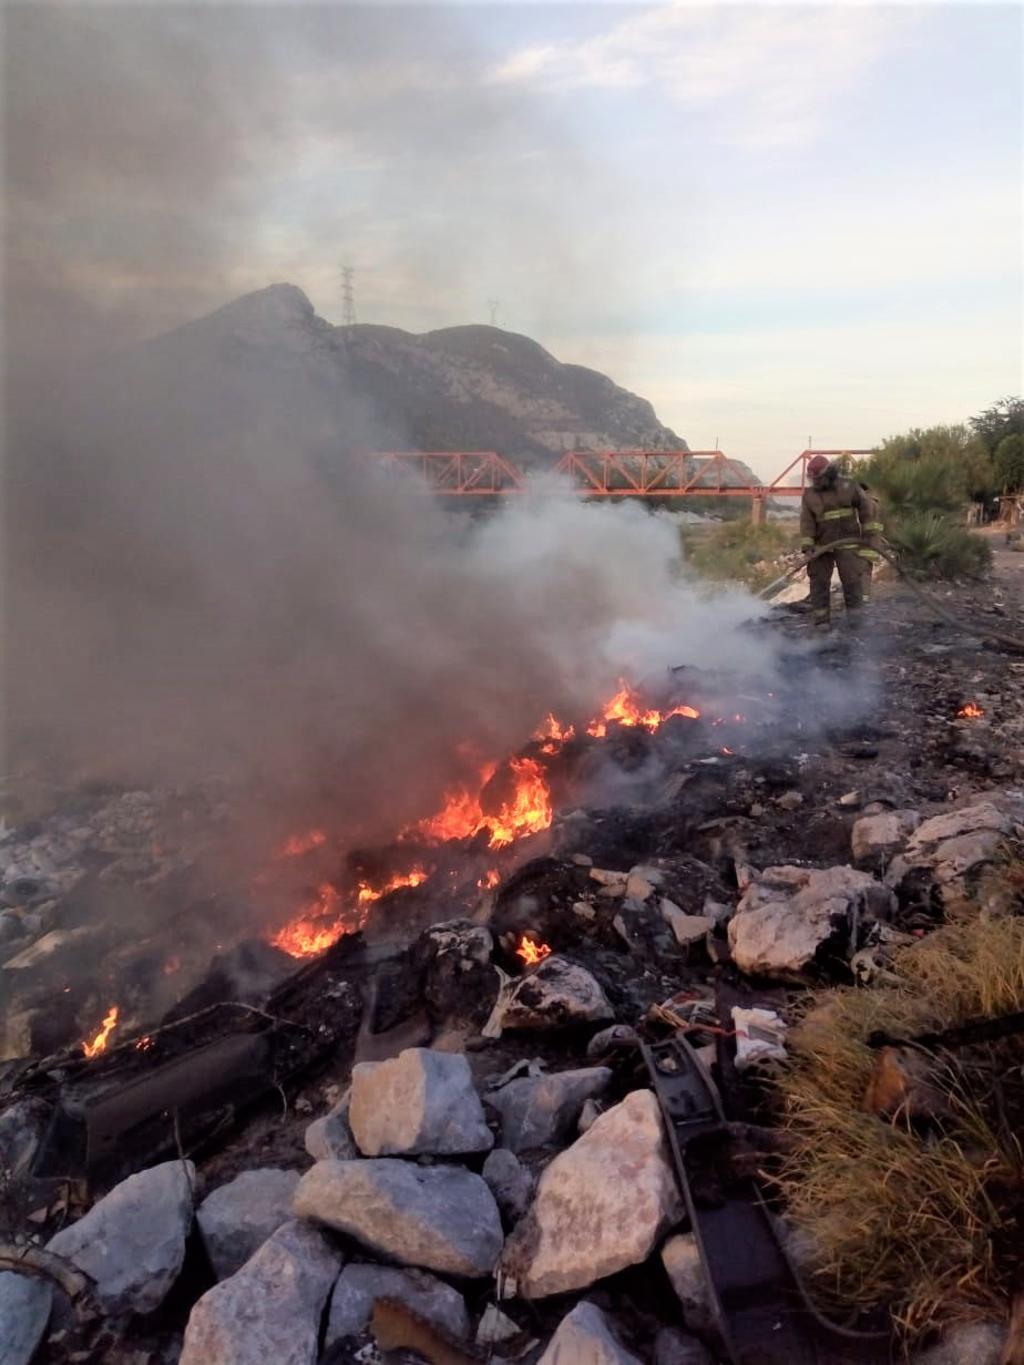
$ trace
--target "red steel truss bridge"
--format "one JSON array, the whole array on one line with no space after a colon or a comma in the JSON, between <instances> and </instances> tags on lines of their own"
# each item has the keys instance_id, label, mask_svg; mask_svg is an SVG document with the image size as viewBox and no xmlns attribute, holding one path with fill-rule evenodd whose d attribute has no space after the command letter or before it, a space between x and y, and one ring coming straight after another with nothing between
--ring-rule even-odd
<instances>
[{"instance_id":1,"label":"red steel truss bridge","mask_svg":"<svg viewBox=\"0 0 1024 1365\"><path fill-rule=\"evenodd\" d=\"M722 451L568 451L546 470L559 478L551 483L552 493L565 484L586 497L630 498L742 497L752 499L762 510L768 498L801 496L806 486L806 465L813 456L821 454L831 458L869 455L867 450L803 450L774 479L766 484L751 484L748 474ZM370 458L396 471L416 471L426 491L445 498L512 496L527 492L527 475L507 458L493 451L390 451L373 453ZM543 472L533 465L529 472L532 477Z\"/></svg>"}]
</instances>

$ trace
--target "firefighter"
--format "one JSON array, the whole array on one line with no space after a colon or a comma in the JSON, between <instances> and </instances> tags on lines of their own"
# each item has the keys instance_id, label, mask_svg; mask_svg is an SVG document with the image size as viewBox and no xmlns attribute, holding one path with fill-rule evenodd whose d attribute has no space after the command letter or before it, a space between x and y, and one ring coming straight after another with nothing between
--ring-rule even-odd
<instances>
[{"instance_id":1,"label":"firefighter","mask_svg":"<svg viewBox=\"0 0 1024 1365\"><path fill-rule=\"evenodd\" d=\"M816 455L808 462L807 471L811 481L802 498L800 526L801 548L806 553L826 547L830 548L809 562L810 597L814 625L823 630L830 626L830 593L833 569L838 570L843 591L848 623L854 625L863 606L863 559L858 552L867 537L866 527L873 520L870 506L862 489L855 481L840 475L838 468L822 455Z\"/></svg>"},{"instance_id":2,"label":"firefighter","mask_svg":"<svg viewBox=\"0 0 1024 1365\"><path fill-rule=\"evenodd\" d=\"M882 557L876 546L884 528L881 518L881 504L879 499L864 482L858 483L868 505L867 521L862 522L862 543L858 546L857 553L862 562L863 584L863 602L865 606L869 605L871 600L872 578L874 566L882 562Z\"/></svg>"}]
</instances>

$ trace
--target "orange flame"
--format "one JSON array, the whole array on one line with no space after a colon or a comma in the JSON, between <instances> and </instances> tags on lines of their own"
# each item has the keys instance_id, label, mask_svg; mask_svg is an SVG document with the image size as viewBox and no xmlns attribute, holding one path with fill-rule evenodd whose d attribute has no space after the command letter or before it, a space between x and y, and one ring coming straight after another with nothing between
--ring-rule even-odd
<instances>
[{"instance_id":1,"label":"orange flame","mask_svg":"<svg viewBox=\"0 0 1024 1365\"><path fill-rule=\"evenodd\" d=\"M172 955L166 962L162 969L163 975L168 976L174 974L181 969L181 958L176 955Z\"/></svg>"},{"instance_id":2,"label":"orange flame","mask_svg":"<svg viewBox=\"0 0 1024 1365\"><path fill-rule=\"evenodd\" d=\"M464 784L446 791L444 806L437 814L419 822L410 831L437 842L463 839L475 835L485 822L479 800L479 794L473 794ZM479 778L480 790L489 781L496 768L496 764L488 764L481 769Z\"/></svg>"},{"instance_id":3,"label":"orange flame","mask_svg":"<svg viewBox=\"0 0 1024 1365\"><path fill-rule=\"evenodd\" d=\"M303 834L298 834L290 836L277 852L277 858L299 857L326 843L327 836L325 832L319 829L315 829Z\"/></svg>"},{"instance_id":4,"label":"orange flame","mask_svg":"<svg viewBox=\"0 0 1024 1365\"><path fill-rule=\"evenodd\" d=\"M153 1037L145 1035L136 1040L134 1045L135 1049L143 1052L151 1050L154 1045Z\"/></svg>"},{"instance_id":5,"label":"orange flame","mask_svg":"<svg viewBox=\"0 0 1024 1365\"><path fill-rule=\"evenodd\" d=\"M100 1029L91 1042L83 1042L81 1046L86 1057L91 1059L106 1049L108 1039L111 1033L117 1025L119 1013L118 1007L114 1004L108 1010Z\"/></svg>"},{"instance_id":6,"label":"orange flame","mask_svg":"<svg viewBox=\"0 0 1024 1365\"><path fill-rule=\"evenodd\" d=\"M974 701L970 701L958 710L957 716L967 718L976 718L984 716L984 709Z\"/></svg>"},{"instance_id":7,"label":"orange flame","mask_svg":"<svg viewBox=\"0 0 1024 1365\"><path fill-rule=\"evenodd\" d=\"M542 752L551 755L557 754L564 744L575 737L575 731L572 725L563 726L553 713L549 712L541 725L533 733L531 738L536 741L542 741Z\"/></svg>"},{"instance_id":8,"label":"orange flame","mask_svg":"<svg viewBox=\"0 0 1024 1365\"><path fill-rule=\"evenodd\" d=\"M358 904L363 905L371 903L379 899L386 894L397 889L406 887L415 888L427 880L429 873L418 866L408 873L395 876L382 887L378 888L371 887L367 882L361 881L358 886L357 899Z\"/></svg>"},{"instance_id":9,"label":"orange flame","mask_svg":"<svg viewBox=\"0 0 1024 1365\"><path fill-rule=\"evenodd\" d=\"M339 892L327 882L319 887L316 899L301 915L287 924L271 938L272 945L295 957L313 956L325 951L335 943L346 930L345 923L335 914L341 898ZM332 913L336 917L327 922Z\"/></svg>"},{"instance_id":10,"label":"orange flame","mask_svg":"<svg viewBox=\"0 0 1024 1365\"><path fill-rule=\"evenodd\" d=\"M686 705L680 705L663 712L655 708L644 707L634 690L624 681L620 680L620 689L606 705L602 717L593 721L587 728L587 734L602 739L607 733L608 724L614 722L629 727L642 727L653 733L672 716L681 715L695 720L701 715L697 709Z\"/></svg>"},{"instance_id":11,"label":"orange flame","mask_svg":"<svg viewBox=\"0 0 1024 1365\"><path fill-rule=\"evenodd\" d=\"M294 957L315 956L327 950L345 934L357 931L364 924L368 906L390 892L403 887L417 887L425 881L431 873L417 866L408 873L395 875L383 885L375 887L363 880L358 884L354 906L343 910L341 893L330 883L322 884L313 903L298 916L280 929L271 939L272 944Z\"/></svg>"},{"instance_id":12,"label":"orange flame","mask_svg":"<svg viewBox=\"0 0 1024 1365\"><path fill-rule=\"evenodd\" d=\"M513 758L509 765L515 781L514 795L494 814L484 814L480 804L479 792L475 795L465 786L454 788L447 793L444 806L438 814L415 825L411 831L439 842L467 838L488 827L491 831L490 846L495 849L506 846L516 839L549 828L552 818L550 794L541 766L531 758ZM480 772L480 791L494 774L496 765L488 764Z\"/></svg>"},{"instance_id":13,"label":"orange flame","mask_svg":"<svg viewBox=\"0 0 1024 1365\"><path fill-rule=\"evenodd\" d=\"M479 889L486 890L492 889L498 885L501 879L500 872L496 869L490 869L478 880L477 885Z\"/></svg>"},{"instance_id":14,"label":"orange flame","mask_svg":"<svg viewBox=\"0 0 1024 1365\"><path fill-rule=\"evenodd\" d=\"M544 943L538 943L523 935L516 949L516 954L523 959L524 963L529 966L535 965L551 954L552 950L550 946Z\"/></svg>"},{"instance_id":15,"label":"orange flame","mask_svg":"<svg viewBox=\"0 0 1024 1365\"><path fill-rule=\"evenodd\" d=\"M539 832L549 827L552 820L550 792L540 766L532 759L520 758L509 761L516 780L514 795L511 801L504 803L497 815L485 817L482 823L491 826L490 847L502 847L525 835Z\"/></svg>"}]
</instances>

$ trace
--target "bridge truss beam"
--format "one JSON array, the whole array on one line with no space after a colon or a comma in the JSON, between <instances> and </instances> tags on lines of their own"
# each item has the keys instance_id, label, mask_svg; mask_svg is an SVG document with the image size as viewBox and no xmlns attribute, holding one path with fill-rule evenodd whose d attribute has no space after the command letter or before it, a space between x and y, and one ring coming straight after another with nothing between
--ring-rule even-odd
<instances>
[{"instance_id":1,"label":"bridge truss beam","mask_svg":"<svg viewBox=\"0 0 1024 1365\"><path fill-rule=\"evenodd\" d=\"M722 451L571 451L564 454L550 470L585 497L646 498L742 497L757 500L801 496L806 486L806 467L812 456L823 454L830 458L869 455L869 450L803 450L768 484L752 484L735 462ZM372 458L391 469L415 469L423 480L423 491L445 497L515 496L527 492L527 476L502 455L492 451L391 451L374 453Z\"/></svg>"}]
</instances>

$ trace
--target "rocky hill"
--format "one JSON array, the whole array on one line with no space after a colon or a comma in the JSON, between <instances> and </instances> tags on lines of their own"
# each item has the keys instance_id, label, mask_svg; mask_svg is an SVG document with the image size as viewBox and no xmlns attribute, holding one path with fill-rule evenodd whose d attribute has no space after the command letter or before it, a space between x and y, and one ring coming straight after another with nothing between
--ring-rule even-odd
<instances>
[{"instance_id":1,"label":"rocky hill","mask_svg":"<svg viewBox=\"0 0 1024 1365\"><path fill-rule=\"evenodd\" d=\"M279 284L249 295L146 344L129 362L135 381L149 387L146 375L190 392L208 391L214 410L224 407L219 391L256 379L263 399L295 406L295 418L302 426L315 410L317 424L336 422L338 440L387 447L427 449L496 449L527 464L570 448L686 450L686 442L659 422L652 405L594 370L560 362L530 338L489 326L461 326L415 335L396 328L374 325L334 327L318 316L306 296L293 285Z\"/></svg>"}]
</instances>

